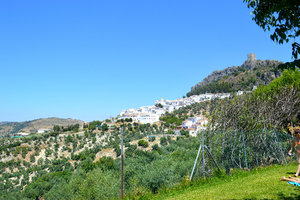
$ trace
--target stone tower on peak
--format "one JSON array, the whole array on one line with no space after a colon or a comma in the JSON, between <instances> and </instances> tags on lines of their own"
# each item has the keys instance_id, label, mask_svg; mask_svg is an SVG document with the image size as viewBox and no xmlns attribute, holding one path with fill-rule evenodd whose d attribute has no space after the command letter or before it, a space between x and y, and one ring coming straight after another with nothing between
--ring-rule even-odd
<instances>
[{"instance_id":1,"label":"stone tower on peak","mask_svg":"<svg viewBox=\"0 0 300 200\"><path fill-rule=\"evenodd\" d=\"M252 53L248 54L247 55L247 61L254 62L252 61L256 61L256 54Z\"/></svg>"},{"instance_id":2,"label":"stone tower on peak","mask_svg":"<svg viewBox=\"0 0 300 200\"><path fill-rule=\"evenodd\" d=\"M260 61L256 60L256 54L252 53L248 54L247 55L247 60L245 61L244 62L241 66L241 67L251 69L249 68L254 68L259 62Z\"/></svg>"}]
</instances>

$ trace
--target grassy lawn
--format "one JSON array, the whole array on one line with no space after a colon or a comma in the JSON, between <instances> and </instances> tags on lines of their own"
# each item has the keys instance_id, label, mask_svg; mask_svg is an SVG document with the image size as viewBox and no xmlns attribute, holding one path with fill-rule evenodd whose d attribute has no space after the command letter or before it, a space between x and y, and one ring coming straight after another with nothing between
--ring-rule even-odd
<instances>
[{"instance_id":1,"label":"grassy lawn","mask_svg":"<svg viewBox=\"0 0 300 200\"><path fill-rule=\"evenodd\" d=\"M220 178L216 178L206 181L206 183L197 183L194 185L181 189L174 189L163 192L155 196L155 199L225 199L288 199L292 200L300 199L300 187L294 186L279 180L284 176L292 176L295 172L297 168L297 164L290 164L292 165L284 166L276 165L261 169L256 169L249 172L238 172L230 176L225 176Z\"/></svg>"}]
</instances>

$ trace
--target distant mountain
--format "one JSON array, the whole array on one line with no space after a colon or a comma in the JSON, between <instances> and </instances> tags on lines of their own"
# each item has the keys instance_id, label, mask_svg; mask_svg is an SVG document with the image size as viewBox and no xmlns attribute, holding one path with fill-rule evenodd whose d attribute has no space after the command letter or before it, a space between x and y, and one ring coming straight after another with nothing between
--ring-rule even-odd
<instances>
[{"instance_id":1,"label":"distant mountain","mask_svg":"<svg viewBox=\"0 0 300 200\"><path fill-rule=\"evenodd\" d=\"M4 136L21 131L21 130L27 132L36 132L40 129L49 129L53 128L54 125L65 126L76 124L78 124L82 125L84 122L80 120L72 119L66 119L51 117L53 118L45 118L22 122L0 122L0 136Z\"/></svg>"},{"instance_id":2,"label":"distant mountain","mask_svg":"<svg viewBox=\"0 0 300 200\"><path fill-rule=\"evenodd\" d=\"M281 71L278 69L278 65L283 63L276 60L256 60L255 54L248 54L248 59L240 66L235 66L229 67L223 70L213 72L208 76L191 88L191 91L187 93L187 96L197 95L207 93L236 92L240 90L247 91L253 90L253 86L265 85L268 84L273 80L281 75Z\"/></svg>"}]
</instances>

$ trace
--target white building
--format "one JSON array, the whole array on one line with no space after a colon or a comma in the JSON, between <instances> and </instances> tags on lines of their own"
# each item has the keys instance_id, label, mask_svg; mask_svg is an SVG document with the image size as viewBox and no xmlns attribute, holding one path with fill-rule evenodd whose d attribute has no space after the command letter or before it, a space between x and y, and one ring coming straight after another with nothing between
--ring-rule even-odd
<instances>
[{"instance_id":1,"label":"white building","mask_svg":"<svg viewBox=\"0 0 300 200\"><path fill-rule=\"evenodd\" d=\"M130 117L133 121L137 122L137 115L135 114L129 114L127 115L126 113L125 115L119 116L118 119L130 119Z\"/></svg>"},{"instance_id":2,"label":"white building","mask_svg":"<svg viewBox=\"0 0 300 200\"><path fill-rule=\"evenodd\" d=\"M136 120L141 123L144 124L150 123L151 124L155 122L159 121L159 119L160 115L154 114L150 114L144 113L146 114L141 114L136 117Z\"/></svg>"},{"instance_id":3,"label":"white building","mask_svg":"<svg viewBox=\"0 0 300 200\"><path fill-rule=\"evenodd\" d=\"M186 129L190 128L193 124L193 122L189 120L185 121L183 121L182 124L182 128Z\"/></svg>"},{"instance_id":4,"label":"white building","mask_svg":"<svg viewBox=\"0 0 300 200\"><path fill-rule=\"evenodd\" d=\"M197 117L190 118L182 122L182 128L185 129L193 129L198 131L203 130L207 129L206 128L206 126L208 122L208 120L203 118L202 116L195 116Z\"/></svg>"},{"instance_id":5,"label":"white building","mask_svg":"<svg viewBox=\"0 0 300 200\"><path fill-rule=\"evenodd\" d=\"M189 136L194 137L196 137L198 135L198 131L195 129L191 129L187 130L189 131Z\"/></svg>"},{"instance_id":6,"label":"white building","mask_svg":"<svg viewBox=\"0 0 300 200\"><path fill-rule=\"evenodd\" d=\"M40 129L39 128L38 133L45 133L50 131L52 129Z\"/></svg>"},{"instance_id":7,"label":"white building","mask_svg":"<svg viewBox=\"0 0 300 200\"><path fill-rule=\"evenodd\" d=\"M26 136L30 134L31 133L21 132L17 132L19 133L15 133L14 135L21 136Z\"/></svg>"},{"instance_id":8,"label":"white building","mask_svg":"<svg viewBox=\"0 0 300 200\"><path fill-rule=\"evenodd\" d=\"M238 90L237 95L241 95L245 93L243 91L239 91Z\"/></svg>"}]
</instances>

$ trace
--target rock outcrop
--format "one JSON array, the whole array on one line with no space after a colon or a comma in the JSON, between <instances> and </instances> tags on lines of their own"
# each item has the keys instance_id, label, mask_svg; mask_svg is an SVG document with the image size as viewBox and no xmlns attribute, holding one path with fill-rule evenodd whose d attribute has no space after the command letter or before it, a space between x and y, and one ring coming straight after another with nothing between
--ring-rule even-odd
<instances>
[{"instance_id":1,"label":"rock outcrop","mask_svg":"<svg viewBox=\"0 0 300 200\"><path fill-rule=\"evenodd\" d=\"M255 55L256 54L248 54L248 59L240 66L236 66L228 67L223 70L218 70L213 72L208 76L191 88L191 92L195 90L200 87L204 86L208 84L216 82L227 77L230 79L238 73L241 72L247 72L252 73L259 72L256 70L266 67L270 70L262 70L258 73L262 73L260 77L257 77L262 80L265 84L267 84L274 79L280 76L281 72L277 70L277 66L282 63L282 62L275 60L256 60Z\"/></svg>"}]
</instances>

